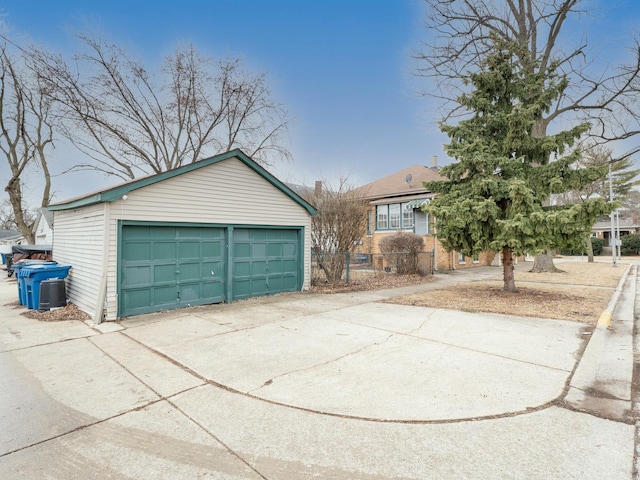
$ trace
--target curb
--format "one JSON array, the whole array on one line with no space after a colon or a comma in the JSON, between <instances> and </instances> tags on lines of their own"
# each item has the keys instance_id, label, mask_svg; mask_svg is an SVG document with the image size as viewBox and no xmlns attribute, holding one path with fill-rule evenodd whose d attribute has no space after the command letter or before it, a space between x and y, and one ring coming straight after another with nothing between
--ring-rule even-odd
<instances>
[{"instance_id":1,"label":"curb","mask_svg":"<svg viewBox=\"0 0 640 480\"><path fill-rule=\"evenodd\" d=\"M617 305L618 301L620 297L625 283L632 266L630 263L627 267L625 272L621 278L617 287L607 307L601 314L599 318L597 323L597 327L609 328L611 324L613 318L613 314Z\"/></svg>"}]
</instances>

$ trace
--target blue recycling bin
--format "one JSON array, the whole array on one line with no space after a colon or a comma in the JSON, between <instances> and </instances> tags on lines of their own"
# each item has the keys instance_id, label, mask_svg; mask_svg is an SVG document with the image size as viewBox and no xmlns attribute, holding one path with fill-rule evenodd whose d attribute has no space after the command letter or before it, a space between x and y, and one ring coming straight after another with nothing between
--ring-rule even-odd
<instances>
[{"instance_id":1,"label":"blue recycling bin","mask_svg":"<svg viewBox=\"0 0 640 480\"><path fill-rule=\"evenodd\" d=\"M26 298L26 304L29 309L39 310L40 283L44 280L55 279L62 279L66 278L71 267L70 265L50 264L32 264L21 267L18 276L24 279L24 287Z\"/></svg>"},{"instance_id":2,"label":"blue recycling bin","mask_svg":"<svg viewBox=\"0 0 640 480\"><path fill-rule=\"evenodd\" d=\"M25 259L13 264L12 268L15 274L18 287L18 296L20 305L27 305L27 292L25 283L26 283L25 277L21 277L19 271L24 267L30 265L54 265L58 263L54 261L41 260L33 259Z\"/></svg>"}]
</instances>

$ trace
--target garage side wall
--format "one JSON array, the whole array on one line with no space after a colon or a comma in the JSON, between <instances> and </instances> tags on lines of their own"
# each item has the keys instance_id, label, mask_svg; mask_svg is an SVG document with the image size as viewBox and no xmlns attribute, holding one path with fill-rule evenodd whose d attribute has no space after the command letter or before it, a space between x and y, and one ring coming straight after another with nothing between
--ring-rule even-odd
<instances>
[{"instance_id":1,"label":"garage side wall","mask_svg":"<svg viewBox=\"0 0 640 480\"><path fill-rule=\"evenodd\" d=\"M72 266L67 281L67 295L70 301L84 311L94 315L99 296L103 270L105 215L105 205L100 204L75 210L54 211L55 230L53 237L53 257L59 264L68 264Z\"/></svg>"},{"instance_id":2,"label":"garage side wall","mask_svg":"<svg viewBox=\"0 0 640 480\"><path fill-rule=\"evenodd\" d=\"M126 199L122 198L111 203L109 216L108 275L106 298L107 311L106 320L117 319L117 261L118 221L123 220L153 222L177 222L203 224L261 226L291 226L304 228L304 273L303 290L309 287L310 257L310 217L307 211L257 173L235 158L226 160L128 193Z\"/></svg>"}]
</instances>

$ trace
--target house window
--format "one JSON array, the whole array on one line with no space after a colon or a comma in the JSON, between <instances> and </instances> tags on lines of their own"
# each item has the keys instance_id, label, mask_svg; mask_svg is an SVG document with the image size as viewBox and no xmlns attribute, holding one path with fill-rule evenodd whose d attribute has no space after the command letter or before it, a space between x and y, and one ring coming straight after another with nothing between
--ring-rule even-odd
<instances>
[{"instance_id":1,"label":"house window","mask_svg":"<svg viewBox=\"0 0 640 480\"><path fill-rule=\"evenodd\" d=\"M474 254L472 258L474 264L475 263L479 263L479 254Z\"/></svg>"},{"instance_id":2,"label":"house window","mask_svg":"<svg viewBox=\"0 0 640 480\"><path fill-rule=\"evenodd\" d=\"M428 220L423 212L417 211L410 207L408 203L397 204L379 205L376 208L376 230L413 230L418 222L417 216L422 215L421 222L428 231Z\"/></svg>"},{"instance_id":3,"label":"house window","mask_svg":"<svg viewBox=\"0 0 640 480\"><path fill-rule=\"evenodd\" d=\"M412 229L414 225L414 213L413 209L409 205L405 203L406 204L402 204L402 229Z\"/></svg>"},{"instance_id":4,"label":"house window","mask_svg":"<svg viewBox=\"0 0 640 480\"><path fill-rule=\"evenodd\" d=\"M376 230L385 230L389 228L389 222L388 224L389 216L389 205L379 205L377 207Z\"/></svg>"},{"instance_id":5,"label":"house window","mask_svg":"<svg viewBox=\"0 0 640 480\"><path fill-rule=\"evenodd\" d=\"M388 206L389 208L389 229L399 229L401 226L401 221L400 204L392 204Z\"/></svg>"},{"instance_id":6,"label":"house window","mask_svg":"<svg viewBox=\"0 0 640 480\"><path fill-rule=\"evenodd\" d=\"M465 264L466 262L466 261L465 257L463 253L459 252L458 258L458 262L461 264Z\"/></svg>"},{"instance_id":7,"label":"house window","mask_svg":"<svg viewBox=\"0 0 640 480\"><path fill-rule=\"evenodd\" d=\"M429 215L419 210L415 211L415 212L415 225L414 232L419 235L429 235Z\"/></svg>"}]
</instances>

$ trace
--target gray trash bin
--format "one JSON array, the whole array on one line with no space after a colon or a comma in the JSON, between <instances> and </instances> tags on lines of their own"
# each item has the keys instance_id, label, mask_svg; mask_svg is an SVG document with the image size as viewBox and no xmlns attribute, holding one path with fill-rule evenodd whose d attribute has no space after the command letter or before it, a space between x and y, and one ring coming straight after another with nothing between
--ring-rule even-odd
<instances>
[{"instance_id":1,"label":"gray trash bin","mask_svg":"<svg viewBox=\"0 0 640 480\"><path fill-rule=\"evenodd\" d=\"M53 308L65 307L67 303L66 296L66 285L64 279L48 279L40 281L39 303L38 310L43 311L48 311Z\"/></svg>"}]
</instances>

